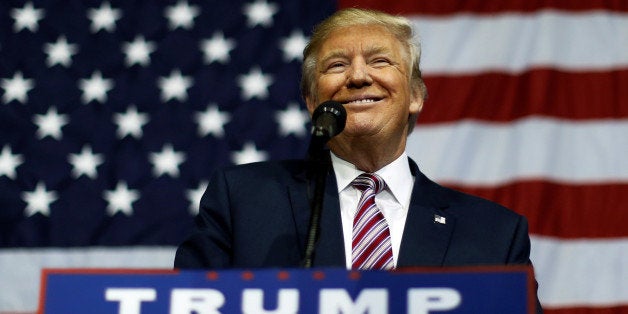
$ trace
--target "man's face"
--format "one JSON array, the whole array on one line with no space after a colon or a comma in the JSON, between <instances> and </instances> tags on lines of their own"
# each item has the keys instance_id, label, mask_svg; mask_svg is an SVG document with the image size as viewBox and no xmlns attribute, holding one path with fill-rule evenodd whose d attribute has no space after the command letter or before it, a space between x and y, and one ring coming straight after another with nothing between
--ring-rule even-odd
<instances>
[{"instance_id":1,"label":"man's face","mask_svg":"<svg viewBox=\"0 0 628 314\"><path fill-rule=\"evenodd\" d=\"M331 33L323 43L317 55L316 88L314 94L306 100L308 109L311 114L319 104L328 100L334 100L343 104L347 111L347 123L345 129L338 137L384 136L385 138L406 137L409 114L420 112L422 105L422 98L413 97L410 89L407 57L401 43L382 26L354 26L339 29Z\"/></svg>"}]
</instances>

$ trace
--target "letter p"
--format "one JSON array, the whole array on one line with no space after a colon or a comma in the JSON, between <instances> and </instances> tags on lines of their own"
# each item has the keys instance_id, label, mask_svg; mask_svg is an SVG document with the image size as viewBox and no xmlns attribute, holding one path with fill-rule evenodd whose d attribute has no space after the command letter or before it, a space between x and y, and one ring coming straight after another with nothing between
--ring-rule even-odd
<instances>
[{"instance_id":1,"label":"letter p","mask_svg":"<svg viewBox=\"0 0 628 314\"><path fill-rule=\"evenodd\" d=\"M428 314L430 310L448 310L455 309L461 302L461 298L460 294L457 290L450 288L414 288L408 290L408 309L407 313L418 314Z\"/></svg>"}]
</instances>

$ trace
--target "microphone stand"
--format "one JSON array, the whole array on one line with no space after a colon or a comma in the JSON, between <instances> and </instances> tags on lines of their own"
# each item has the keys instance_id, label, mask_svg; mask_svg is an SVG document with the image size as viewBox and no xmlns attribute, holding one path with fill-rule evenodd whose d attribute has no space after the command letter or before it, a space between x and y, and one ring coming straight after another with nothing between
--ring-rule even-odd
<instances>
[{"instance_id":1,"label":"microphone stand","mask_svg":"<svg viewBox=\"0 0 628 314\"><path fill-rule=\"evenodd\" d=\"M310 172L309 179L314 182L314 192L310 203L311 211L308 234L306 240L305 256L302 263L303 268L311 268L313 262L316 245L319 237L320 229L320 223L323 204L326 181L327 175L331 165L331 161L325 149L325 145L330 137L324 129L319 127L314 129L308 153ZM308 182L308 190L310 185Z\"/></svg>"},{"instance_id":2,"label":"microphone stand","mask_svg":"<svg viewBox=\"0 0 628 314\"><path fill-rule=\"evenodd\" d=\"M338 134L344 129L346 121L346 111L340 102L333 101L326 101L318 106L312 114L313 127L311 141L308 150L308 168L309 172L308 177L308 197L310 193L311 182L314 181L314 192L310 202L311 212L309 228L306 241L305 255L302 264L304 268L311 268L314 260L314 255L320 232L320 225L327 174L331 166L331 161L329 155L325 149L326 143L334 136Z\"/></svg>"}]
</instances>

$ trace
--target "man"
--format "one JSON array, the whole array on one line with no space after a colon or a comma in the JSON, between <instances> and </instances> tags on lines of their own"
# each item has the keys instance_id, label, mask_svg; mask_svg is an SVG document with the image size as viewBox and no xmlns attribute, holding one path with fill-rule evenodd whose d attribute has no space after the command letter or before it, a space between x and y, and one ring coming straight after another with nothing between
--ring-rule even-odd
<instances>
[{"instance_id":1,"label":"man","mask_svg":"<svg viewBox=\"0 0 628 314\"><path fill-rule=\"evenodd\" d=\"M340 10L317 26L304 53L302 93L311 114L322 101L333 100L342 103L347 111L347 122L344 130L328 142L332 167L327 180L319 237L313 261L315 267L378 268L396 268L408 266L443 266L529 264L530 243L525 218L497 204L439 186L424 176L405 152L406 140L422 108L426 93L419 69L420 50L413 42L412 30L408 20L379 12L356 9ZM232 167L215 172L203 197L194 232L178 249L174 265L179 268L221 268L298 267L303 259L310 212L306 160L258 163ZM379 216L377 236L385 245L378 244L377 252L357 262L368 244L358 236L371 232L365 228L355 228L364 207L374 211L373 217ZM353 181L363 173L368 173L368 177L360 182L373 181L383 190L374 196Z\"/></svg>"}]
</instances>

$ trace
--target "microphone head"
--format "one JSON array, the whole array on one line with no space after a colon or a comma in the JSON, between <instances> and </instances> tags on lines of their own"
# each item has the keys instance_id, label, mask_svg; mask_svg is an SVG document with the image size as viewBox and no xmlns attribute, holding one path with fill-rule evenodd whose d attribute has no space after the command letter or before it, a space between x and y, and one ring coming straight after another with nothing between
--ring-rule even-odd
<instances>
[{"instance_id":1,"label":"microphone head","mask_svg":"<svg viewBox=\"0 0 628 314\"><path fill-rule=\"evenodd\" d=\"M322 103L314 110L312 117L312 123L315 128L323 127L330 132L326 135L330 138L342 132L345 126L347 114L345 109L342 104L336 101L329 100Z\"/></svg>"}]
</instances>

